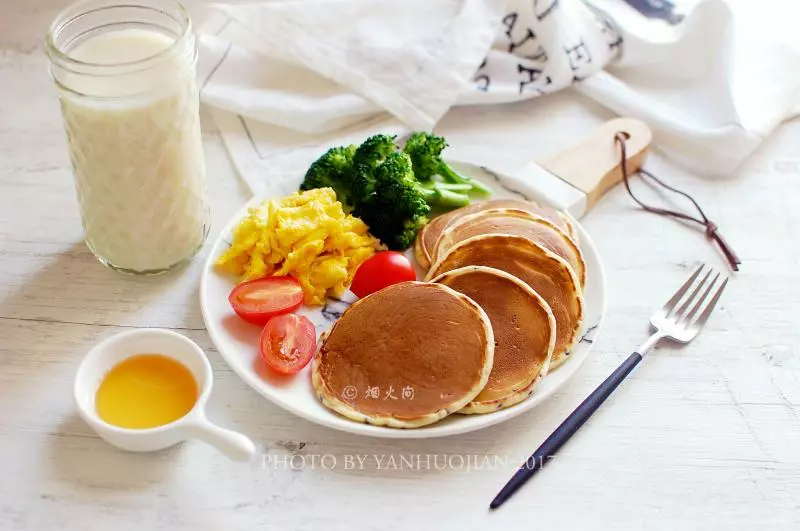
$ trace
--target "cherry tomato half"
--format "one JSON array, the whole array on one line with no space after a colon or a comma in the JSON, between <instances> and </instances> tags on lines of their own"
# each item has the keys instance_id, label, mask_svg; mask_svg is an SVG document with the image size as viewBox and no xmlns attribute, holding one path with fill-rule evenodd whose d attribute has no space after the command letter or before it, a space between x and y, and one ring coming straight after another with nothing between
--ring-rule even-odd
<instances>
[{"instance_id":1,"label":"cherry tomato half","mask_svg":"<svg viewBox=\"0 0 800 531\"><path fill-rule=\"evenodd\" d=\"M412 265L408 258L402 253L394 251L383 251L375 254L361 265L356 272L350 290L359 297L363 297L397 283L416 280L416 274Z\"/></svg>"},{"instance_id":2,"label":"cherry tomato half","mask_svg":"<svg viewBox=\"0 0 800 531\"><path fill-rule=\"evenodd\" d=\"M313 325L308 318L294 314L286 314L273 317L266 324L261 334L259 343L261 356L268 366L279 373L289 375L297 372L308 364L315 351L316 343L316 333Z\"/></svg>"},{"instance_id":3,"label":"cherry tomato half","mask_svg":"<svg viewBox=\"0 0 800 531\"><path fill-rule=\"evenodd\" d=\"M282 277L269 277L242 283L234 288L229 295L229 302L236 313L243 319L254 324L264 325L271 317L297 310L303 302L304 297L301 285L293 278L285 276Z\"/></svg>"}]
</instances>

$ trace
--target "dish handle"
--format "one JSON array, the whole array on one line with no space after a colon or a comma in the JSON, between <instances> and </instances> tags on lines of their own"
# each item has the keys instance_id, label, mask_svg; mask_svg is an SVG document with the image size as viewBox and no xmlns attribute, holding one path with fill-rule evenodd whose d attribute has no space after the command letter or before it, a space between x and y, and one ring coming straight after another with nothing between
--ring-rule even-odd
<instances>
[{"instance_id":1,"label":"dish handle","mask_svg":"<svg viewBox=\"0 0 800 531\"><path fill-rule=\"evenodd\" d=\"M188 438L194 438L202 441L212 446L231 459L235 461L247 462L252 461L256 453L256 446L247 436L235 431L223 428L209 421L204 414L198 414L188 422L184 429Z\"/></svg>"}]
</instances>

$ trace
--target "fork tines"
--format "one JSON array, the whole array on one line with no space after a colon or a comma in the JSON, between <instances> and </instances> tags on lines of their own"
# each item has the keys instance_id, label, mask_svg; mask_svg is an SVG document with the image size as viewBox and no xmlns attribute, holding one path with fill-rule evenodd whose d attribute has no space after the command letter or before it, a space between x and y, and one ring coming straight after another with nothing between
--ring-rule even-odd
<instances>
[{"instance_id":1,"label":"fork tines","mask_svg":"<svg viewBox=\"0 0 800 531\"><path fill-rule=\"evenodd\" d=\"M717 303L728 282L728 277L723 275L712 267L701 263L688 279L669 300L662 309L665 318L671 319L678 324L684 324L687 329L691 327L700 327L706 322ZM702 307L702 312L695 318Z\"/></svg>"}]
</instances>

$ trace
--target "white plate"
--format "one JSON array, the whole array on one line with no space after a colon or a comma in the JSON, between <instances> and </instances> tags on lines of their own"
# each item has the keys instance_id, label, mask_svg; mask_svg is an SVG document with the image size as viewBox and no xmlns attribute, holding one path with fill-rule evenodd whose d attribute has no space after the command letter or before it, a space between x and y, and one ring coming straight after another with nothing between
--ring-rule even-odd
<instances>
[{"instance_id":1,"label":"white plate","mask_svg":"<svg viewBox=\"0 0 800 531\"><path fill-rule=\"evenodd\" d=\"M317 399L310 382L310 365L292 377L282 377L271 372L261 361L257 348L260 328L240 320L229 306L228 296L234 284L231 278L216 271L213 265L219 256L228 248L232 229L246 213L246 208L272 197L281 197L296 191L303 178L299 176L274 187L263 197L253 198L227 225L214 245L204 266L200 287L200 298L203 317L210 336L222 356L236 373L249 385L273 403L307 420L335 429L369 436L393 438L429 438L464 433L484 428L517 416L545 401L573 375L588 356L600 327L605 310L605 279L600 259L587 233L576 223L587 271L585 291L585 319L580 341L562 366L542 379L529 399L512 407L484 415L450 415L438 423L415 429L397 429L358 423L347 419L324 407ZM458 170L491 186L494 191L493 198L522 197L541 200L535 190L522 181L491 175L476 167L459 165ZM332 301L323 308L304 308L299 311L314 322L318 335L329 328L345 306L341 303Z\"/></svg>"}]
</instances>

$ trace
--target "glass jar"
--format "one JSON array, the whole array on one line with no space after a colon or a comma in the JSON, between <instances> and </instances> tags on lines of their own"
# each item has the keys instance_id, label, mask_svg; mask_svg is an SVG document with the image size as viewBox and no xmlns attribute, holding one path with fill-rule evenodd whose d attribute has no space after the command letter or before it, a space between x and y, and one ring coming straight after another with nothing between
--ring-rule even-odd
<instances>
[{"instance_id":1,"label":"glass jar","mask_svg":"<svg viewBox=\"0 0 800 531\"><path fill-rule=\"evenodd\" d=\"M148 274L161 273L189 260L202 246L210 226L199 118L199 100L195 74L197 50L190 19L183 6L172 0L132 0L121 3L104 0L84 0L65 9L52 24L46 38L52 77L58 89L86 242L90 250L105 265L124 272Z\"/></svg>"}]
</instances>

